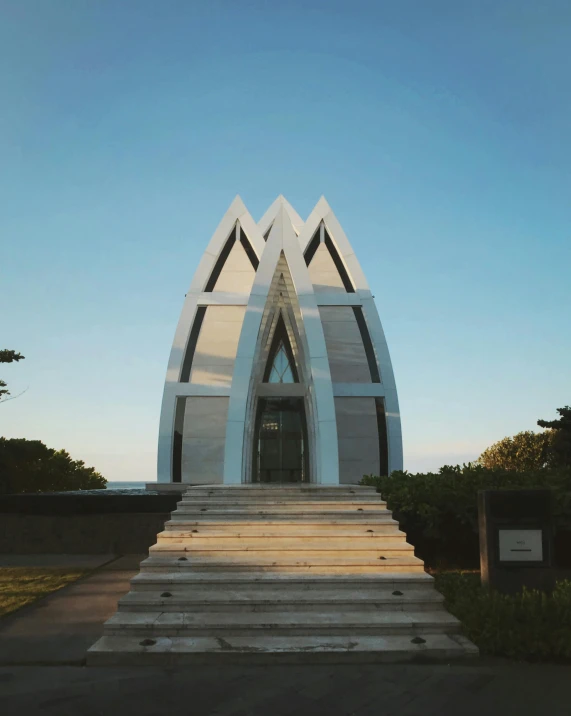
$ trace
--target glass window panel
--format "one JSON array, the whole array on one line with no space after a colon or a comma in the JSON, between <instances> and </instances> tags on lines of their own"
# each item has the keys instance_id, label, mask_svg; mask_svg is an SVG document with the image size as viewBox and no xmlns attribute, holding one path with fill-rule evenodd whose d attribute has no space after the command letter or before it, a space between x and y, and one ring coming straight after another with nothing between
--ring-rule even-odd
<instances>
[{"instance_id":1,"label":"glass window panel","mask_svg":"<svg viewBox=\"0 0 571 716\"><path fill-rule=\"evenodd\" d=\"M293 375L291 369L289 365L287 365L285 370L283 374L282 373L281 382L284 383L293 383L294 381Z\"/></svg>"},{"instance_id":2,"label":"glass window panel","mask_svg":"<svg viewBox=\"0 0 571 716\"><path fill-rule=\"evenodd\" d=\"M269 378L269 383L291 383L295 382L293 374L283 342L279 347L275 355Z\"/></svg>"},{"instance_id":3,"label":"glass window panel","mask_svg":"<svg viewBox=\"0 0 571 716\"><path fill-rule=\"evenodd\" d=\"M284 346L283 347L283 343L280 347L278 352L276 356L276 362L277 368L281 376L287 368L289 364L288 361Z\"/></svg>"}]
</instances>

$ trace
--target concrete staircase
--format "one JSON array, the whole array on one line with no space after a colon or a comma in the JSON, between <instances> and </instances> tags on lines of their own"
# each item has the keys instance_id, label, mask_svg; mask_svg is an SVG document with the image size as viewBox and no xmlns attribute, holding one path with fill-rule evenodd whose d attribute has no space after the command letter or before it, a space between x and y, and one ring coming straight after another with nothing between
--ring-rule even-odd
<instances>
[{"instance_id":1,"label":"concrete staircase","mask_svg":"<svg viewBox=\"0 0 571 716\"><path fill-rule=\"evenodd\" d=\"M477 654L477 649L461 635L459 622L444 609L442 596L435 590L432 579L374 488L353 486L243 485L189 488L133 580L131 591L120 600L117 613L106 622L103 637L87 652L89 665L150 664L165 665L243 660L253 663L267 663L271 660L298 661L365 662L455 658Z\"/></svg>"}]
</instances>

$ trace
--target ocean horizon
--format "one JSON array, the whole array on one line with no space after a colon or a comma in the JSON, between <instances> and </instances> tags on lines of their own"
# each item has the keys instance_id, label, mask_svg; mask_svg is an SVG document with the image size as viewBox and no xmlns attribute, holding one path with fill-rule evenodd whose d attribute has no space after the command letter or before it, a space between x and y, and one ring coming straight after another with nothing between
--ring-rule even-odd
<instances>
[{"instance_id":1,"label":"ocean horizon","mask_svg":"<svg viewBox=\"0 0 571 716\"><path fill-rule=\"evenodd\" d=\"M147 482L145 481L107 481L106 489L120 490L127 489L145 489Z\"/></svg>"}]
</instances>

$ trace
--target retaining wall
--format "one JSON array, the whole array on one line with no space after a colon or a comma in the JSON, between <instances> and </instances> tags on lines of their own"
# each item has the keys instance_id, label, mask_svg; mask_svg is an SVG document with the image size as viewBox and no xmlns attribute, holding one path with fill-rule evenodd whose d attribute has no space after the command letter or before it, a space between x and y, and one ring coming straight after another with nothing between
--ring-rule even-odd
<instances>
[{"instance_id":1,"label":"retaining wall","mask_svg":"<svg viewBox=\"0 0 571 716\"><path fill-rule=\"evenodd\" d=\"M157 534L163 530L165 523L181 498L181 494L163 495L141 492L137 494L114 493L106 490L81 493L52 493L0 496L0 554L14 554L63 553L68 554L143 553L157 541Z\"/></svg>"}]
</instances>

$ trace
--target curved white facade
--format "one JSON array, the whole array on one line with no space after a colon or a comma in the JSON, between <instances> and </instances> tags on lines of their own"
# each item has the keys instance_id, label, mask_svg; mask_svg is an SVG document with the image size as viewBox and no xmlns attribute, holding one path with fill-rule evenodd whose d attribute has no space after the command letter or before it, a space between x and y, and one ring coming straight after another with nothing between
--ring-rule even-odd
<instances>
[{"instance_id":1,"label":"curved white facade","mask_svg":"<svg viewBox=\"0 0 571 716\"><path fill-rule=\"evenodd\" d=\"M389 353L374 301L360 265L345 234L325 199L321 198L305 223L282 196L277 199L258 223L254 221L238 196L217 228L203 256L187 294L171 350L164 391L159 432L158 482L198 484L265 482L357 483L364 474L385 474L402 468L402 441L397 394Z\"/></svg>"}]
</instances>

